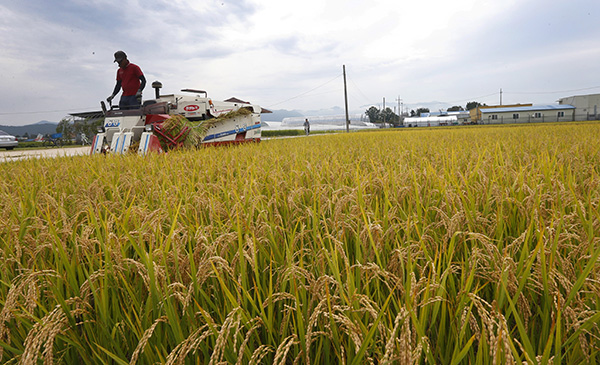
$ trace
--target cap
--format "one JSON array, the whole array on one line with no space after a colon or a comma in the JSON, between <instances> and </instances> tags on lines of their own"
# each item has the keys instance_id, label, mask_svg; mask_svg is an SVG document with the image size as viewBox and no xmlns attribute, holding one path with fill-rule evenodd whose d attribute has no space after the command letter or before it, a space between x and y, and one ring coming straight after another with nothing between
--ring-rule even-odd
<instances>
[{"instance_id":1,"label":"cap","mask_svg":"<svg viewBox=\"0 0 600 365\"><path fill-rule=\"evenodd\" d=\"M114 62L119 62L124 59L128 57L127 56L124 51L117 51L116 53L115 51L114 58L115 58Z\"/></svg>"}]
</instances>

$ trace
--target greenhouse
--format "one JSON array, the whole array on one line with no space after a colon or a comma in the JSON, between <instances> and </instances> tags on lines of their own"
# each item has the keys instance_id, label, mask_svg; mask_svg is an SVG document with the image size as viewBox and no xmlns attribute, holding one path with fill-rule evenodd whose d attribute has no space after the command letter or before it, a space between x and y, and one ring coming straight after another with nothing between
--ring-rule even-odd
<instances>
[{"instance_id":1,"label":"greenhouse","mask_svg":"<svg viewBox=\"0 0 600 365\"><path fill-rule=\"evenodd\" d=\"M346 129L346 115L333 115L331 116L293 117L284 118L281 123L280 127L283 129L302 129L306 118L309 122L312 130L323 130ZM377 125L370 123L367 116L363 114L350 114L348 117L350 121L350 129L354 129L377 128Z\"/></svg>"},{"instance_id":2,"label":"greenhouse","mask_svg":"<svg viewBox=\"0 0 600 365\"><path fill-rule=\"evenodd\" d=\"M424 127L433 126L454 125L458 125L458 117L455 115L449 115L447 116L440 116L418 117L408 117L404 119L404 126L409 127Z\"/></svg>"}]
</instances>

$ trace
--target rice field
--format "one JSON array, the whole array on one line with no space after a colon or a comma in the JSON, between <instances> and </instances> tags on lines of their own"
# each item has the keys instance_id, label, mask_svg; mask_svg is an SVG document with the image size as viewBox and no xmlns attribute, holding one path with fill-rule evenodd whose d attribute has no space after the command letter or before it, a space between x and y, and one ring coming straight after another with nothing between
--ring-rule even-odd
<instances>
[{"instance_id":1,"label":"rice field","mask_svg":"<svg viewBox=\"0 0 600 365\"><path fill-rule=\"evenodd\" d=\"M600 123L583 123L470 127L363 132L275 140L228 148L209 148L145 156L83 156L0 163L0 362L11 364L419 364L571 364L600 362Z\"/></svg>"}]
</instances>

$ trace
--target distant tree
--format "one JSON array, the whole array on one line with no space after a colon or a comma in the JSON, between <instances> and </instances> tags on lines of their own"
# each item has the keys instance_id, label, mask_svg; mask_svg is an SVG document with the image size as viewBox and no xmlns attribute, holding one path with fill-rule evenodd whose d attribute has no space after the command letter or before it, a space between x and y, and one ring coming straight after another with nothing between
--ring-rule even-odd
<instances>
[{"instance_id":1,"label":"distant tree","mask_svg":"<svg viewBox=\"0 0 600 365\"><path fill-rule=\"evenodd\" d=\"M391 108L387 108L381 112L381 117L383 122L387 123L396 124L399 122L399 116L394 113Z\"/></svg>"},{"instance_id":2,"label":"distant tree","mask_svg":"<svg viewBox=\"0 0 600 365\"><path fill-rule=\"evenodd\" d=\"M84 133L84 129L86 128L86 124L84 122L78 121L74 121L73 124L73 130L74 134L79 135L79 134Z\"/></svg>"},{"instance_id":3,"label":"distant tree","mask_svg":"<svg viewBox=\"0 0 600 365\"><path fill-rule=\"evenodd\" d=\"M428 113L430 112L429 108L419 108L416 110L416 114L419 115L422 113Z\"/></svg>"},{"instance_id":4,"label":"distant tree","mask_svg":"<svg viewBox=\"0 0 600 365\"><path fill-rule=\"evenodd\" d=\"M369 119L370 122L373 123L381 122L381 113L379 109L374 106L371 106L365 113Z\"/></svg>"},{"instance_id":5,"label":"distant tree","mask_svg":"<svg viewBox=\"0 0 600 365\"><path fill-rule=\"evenodd\" d=\"M416 115L415 111L413 110L410 111L410 116L413 117Z\"/></svg>"},{"instance_id":6,"label":"distant tree","mask_svg":"<svg viewBox=\"0 0 600 365\"><path fill-rule=\"evenodd\" d=\"M56 128L56 132L58 133L62 133L64 139L68 139L73 137L74 131L73 126L68 119L64 118L58 124Z\"/></svg>"},{"instance_id":7,"label":"distant tree","mask_svg":"<svg viewBox=\"0 0 600 365\"><path fill-rule=\"evenodd\" d=\"M453 106L447 109L448 112L455 111L464 111L464 108L461 106Z\"/></svg>"},{"instance_id":8,"label":"distant tree","mask_svg":"<svg viewBox=\"0 0 600 365\"><path fill-rule=\"evenodd\" d=\"M469 101L466 105L466 110L471 110L476 108L480 106L485 106L485 104L482 104L478 102L474 101L470 102Z\"/></svg>"},{"instance_id":9,"label":"distant tree","mask_svg":"<svg viewBox=\"0 0 600 365\"><path fill-rule=\"evenodd\" d=\"M85 134L88 138L93 136L97 132L97 128L103 124L103 118L97 118L93 117L91 118L74 120L70 127L70 132L74 134L70 138L80 138L81 134Z\"/></svg>"}]
</instances>

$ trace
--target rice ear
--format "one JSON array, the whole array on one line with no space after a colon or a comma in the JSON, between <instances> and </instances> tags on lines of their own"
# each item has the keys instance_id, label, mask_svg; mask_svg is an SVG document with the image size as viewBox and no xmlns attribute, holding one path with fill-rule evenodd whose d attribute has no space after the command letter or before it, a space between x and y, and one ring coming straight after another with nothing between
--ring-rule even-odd
<instances>
[{"instance_id":1,"label":"rice ear","mask_svg":"<svg viewBox=\"0 0 600 365\"><path fill-rule=\"evenodd\" d=\"M211 118L198 122L192 122L181 115L174 115L165 120L162 124L162 129L165 134L174 138L179 136L179 140L184 148L194 148L199 146L208 133L208 130L213 126L228 120L246 116L252 113L248 108L241 108L215 118ZM159 134L158 136L161 143L161 147L166 151L173 148L164 137Z\"/></svg>"}]
</instances>

